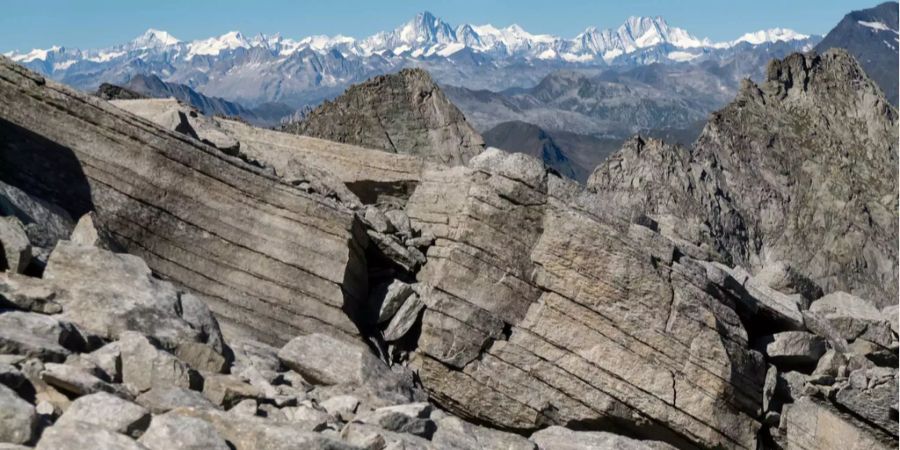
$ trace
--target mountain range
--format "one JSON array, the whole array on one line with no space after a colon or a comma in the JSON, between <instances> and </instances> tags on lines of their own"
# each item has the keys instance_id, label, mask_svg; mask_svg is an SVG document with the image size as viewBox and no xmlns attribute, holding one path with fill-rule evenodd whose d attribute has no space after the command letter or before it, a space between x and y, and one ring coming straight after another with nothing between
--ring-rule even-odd
<instances>
[{"instance_id":1,"label":"mountain range","mask_svg":"<svg viewBox=\"0 0 900 450\"><path fill-rule=\"evenodd\" d=\"M589 28L571 39L528 32L516 25L500 28L489 25L461 25L455 27L428 12L423 12L399 27L361 39L340 36L313 36L297 39L261 34L249 38L236 30L216 37L185 42L164 31L151 29L132 41L107 48L83 50L58 46L26 52L13 51L4 54L13 60L54 79L84 90L95 90L103 81L122 85L138 74L159 76L163 81L186 85L207 96L221 97L250 107L269 102L282 102L296 108L336 96L348 86L374 76L412 66L426 68L440 84L465 84L467 88L496 90L531 87L551 72L562 69L608 67L631 67L647 64L701 63L705 61L728 61L749 50L766 48L777 43L788 43L796 50L811 49L820 38L781 28L748 33L726 42L716 42L695 36L681 28L671 26L661 17L631 17L616 29Z\"/></svg>"}]
</instances>

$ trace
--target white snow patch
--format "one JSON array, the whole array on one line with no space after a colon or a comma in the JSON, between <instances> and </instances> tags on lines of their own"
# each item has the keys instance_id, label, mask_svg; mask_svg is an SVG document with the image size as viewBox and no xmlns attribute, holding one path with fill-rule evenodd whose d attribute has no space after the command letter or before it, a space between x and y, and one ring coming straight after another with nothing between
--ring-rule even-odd
<instances>
[{"instance_id":1,"label":"white snow patch","mask_svg":"<svg viewBox=\"0 0 900 450\"><path fill-rule=\"evenodd\" d=\"M594 60L594 55L588 54L584 54L578 55L571 53L565 53L560 55L562 59L568 62L586 62Z\"/></svg>"},{"instance_id":2,"label":"white snow patch","mask_svg":"<svg viewBox=\"0 0 900 450\"><path fill-rule=\"evenodd\" d=\"M603 56L602 56L605 61L609 61L623 54L624 52L620 49L612 49L614 50L609 50L603 53Z\"/></svg>"},{"instance_id":3,"label":"white snow patch","mask_svg":"<svg viewBox=\"0 0 900 450\"><path fill-rule=\"evenodd\" d=\"M899 32L890 28L882 22L877 22L857 21L860 25L879 31L891 31L895 33Z\"/></svg>"},{"instance_id":4,"label":"white snow patch","mask_svg":"<svg viewBox=\"0 0 900 450\"><path fill-rule=\"evenodd\" d=\"M540 59L548 60L550 59L554 59L558 56L557 52L552 49L547 49L536 56Z\"/></svg>"},{"instance_id":5,"label":"white snow patch","mask_svg":"<svg viewBox=\"0 0 900 450\"><path fill-rule=\"evenodd\" d=\"M49 49L34 49L30 52L26 54L22 55L15 55L10 58L17 62L21 62L25 63L30 62L37 60L46 61L50 52L58 52L62 47L54 46Z\"/></svg>"},{"instance_id":6,"label":"white snow patch","mask_svg":"<svg viewBox=\"0 0 900 450\"><path fill-rule=\"evenodd\" d=\"M465 48L465 45L461 43L451 43L444 48L436 52L439 55L445 57L449 56Z\"/></svg>"},{"instance_id":7,"label":"white snow patch","mask_svg":"<svg viewBox=\"0 0 900 450\"><path fill-rule=\"evenodd\" d=\"M699 54L695 54L687 52L679 51L674 51L667 55L668 59L675 61L681 62L688 61L692 60L700 56Z\"/></svg>"},{"instance_id":8,"label":"white snow patch","mask_svg":"<svg viewBox=\"0 0 900 450\"><path fill-rule=\"evenodd\" d=\"M111 60L125 55L127 53L123 51L116 52L114 51L107 51L98 53L96 56L85 58L89 61L101 63L103 62L107 62Z\"/></svg>"},{"instance_id":9,"label":"white snow patch","mask_svg":"<svg viewBox=\"0 0 900 450\"><path fill-rule=\"evenodd\" d=\"M737 39L731 42L731 46L744 42L754 45L783 41L787 42L795 40L800 40L809 39L808 35L798 33L790 29L782 28L773 28L771 29L758 31L744 34Z\"/></svg>"},{"instance_id":10,"label":"white snow patch","mask_svg":"<svg viewBox=\"0 0 900 450\"><path fill-rule=\"evenodd\" d=\"M76 60L69 60L67 61L54 63L53 66L54 71L62 70L66 70L67 69L77 62Z\"/></svg>"}]
</instances>

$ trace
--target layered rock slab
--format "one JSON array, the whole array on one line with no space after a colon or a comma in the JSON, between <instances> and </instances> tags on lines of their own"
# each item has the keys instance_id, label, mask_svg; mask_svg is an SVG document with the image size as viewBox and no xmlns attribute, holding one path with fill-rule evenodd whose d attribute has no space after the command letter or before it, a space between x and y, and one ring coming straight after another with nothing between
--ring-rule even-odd
<instances>
[{"instance_id":1,"label":"layered rock slab","mask_svg":"<svg viewBox=\"0 0 900 450\"><path fill-rule=\"evenodd\" d=\"M95 209L97 226L110 232L128 251L143 257L154 272L192 290L204 300L232 334L248 334L267 342L280 343L299 333L320 331L347 336L359 332L345 311L365 297L367 290L363 249L366 242L352 213L336 202L301 191L193 139L164 129L103 102L46 80L2 58L0 68L0 180L63 207L73 218Z\"/></svg>"},{"instance_id":2,"label":"layered rock slab","mask_svg":"<svg viewBox=\"0 0 900 450\"><path fill-rule=\"evenodd\" d=\"M472 160L470 168L459 167L429 174L411 198L407 210L414 225L438 237L417 280L427 287L421 294L426 305L414 365L433 399L457 414L508 429L531 430L551 425L610 427L627 430L631 434L687 446L755 448L764 369L760 354L748 350L747 335L734 310L733 299L714 297L702 266L678 252L674 243L647 228L585 211L577 206L586 201L578 188L546 172L537 160L490 149Z\"/></svg>"},{"instance_id":3,"label":"layered rock slab","mask_svg":"<svg viewBox=\"0 0 900 450\"><path fill-rule=\"evenodd\" d=\"M241 153L250 159L272 168L277 175L294 184L312 183L311 187L341 195L341 186L335 187L335 183L342 183L365 203L375 203L381 196L392 196L407 199L421 178L423 171L438 164L412 155L392 153L338 142L253 127L239 122L217 118L216 121L225 132L241 142Z\"/></svg>"}]
</instances>

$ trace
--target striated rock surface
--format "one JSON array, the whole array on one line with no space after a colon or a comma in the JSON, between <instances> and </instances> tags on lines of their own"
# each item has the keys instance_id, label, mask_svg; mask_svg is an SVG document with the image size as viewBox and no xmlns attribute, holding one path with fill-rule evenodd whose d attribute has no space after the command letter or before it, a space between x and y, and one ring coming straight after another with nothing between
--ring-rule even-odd
<instances>
[{"instance_id":1,"label":"striated rock surface","mask_svg":"<svg viewBox=\"0 0 900 450\"><path fill-rule=\"evenodd\" d=\"M382 151L310 137L256 128L239 122L216 118L216 122L230 135L241 142L241 152L246 158L272 168L277 175L296 186L336 197L349 204L354 202L344 191L348 189L364 203L371 204L391 198L408 199L421 177L422 172L427 168L433 168L436 164L415 156ZM364 141L363 146L372 146Z\"/></svg>"},{"instance_id":2,"label":"striated rock surface","mask_svg":"<svg viewBox=\"0 0 900 450\"><path fill-rule=\"evenodd\" d=\"M395 74L383 75L351 87L342 95L332 101L327 101L311 112L300 122L287 125L284 130L294 133L385 150L392 152L416 155L428 160L453 165L464 163L483 150L483 140L425 71L420 69L405 69Z\"/></svg>"},{"instance_id":3,"label":"striated rock surface","mask_svg":"<svg viewBox=\"0 0 900 450\"><path fill-rule=\"evenodd\" d=\"M230 154L236 154L239 149L239 142L222 131L217 125L215 121L201 114L194 108L183 104L173 98L165 98L163 99L149 99L111 100L112 104L138 116L146 118L163 127L190 136Z\"/></svg>"},{"instance_id":4,"label":"striated rock surface","mask_svg":"<svg viewBox=\"0 0 900 450\"><path fill-rule=\"evenodd\" d=\"M706 447L755 448L764 371L761 355L748 349L747 334L734 310L734 298L709 292L709 280L699 264L680 253L674 243L649 229L581 209L578 205L591 203L575 186L547 173L539 161L523 155L488 150L471 161L472 168L455 168L430 174L411 198L407 210L414 225L432 232L438 239L428 251L428 261L417 276L419 282L430 287L421 294L426 305L417 350L412 363L433 399L455 413L509 429L532 430L552 425L622 428L632 434L684 445L690 442Z\"/></svg>"},{"instance_id":5,"label":"striated rock surface","mask_svg":"<svg viewBox=\"0 0 900 450\"><path fill-rule=\"evenodd\" d=\"M127 250L143 257L153 271L193 291L214 311L229 333L250 335L268 342L282 342L301 332L326 331L339 335L354 335L359 331L346 313L367 296L365 273L365 237L358 235L358 222L352 213L332 200L303 192L183 135L172 133L97 99L45 80L1 58L0 67L0 180L66 209L72 218L94 209L96 226L110 232Z\"/></svg>"},{"instance_id":6,"label":"striated rock surface","mask_svg":"<svg viewBox=\"0 0 900 450\"><path fill-rule=\"evenodd\" d=\"M850 55L839 48L821 54L797 54L769 63L766 80L758 85L746 81L735 102L713 115L692 150L674 149L657 142L637 140L596 170L587 184L601 195L609 210L622 209L624 213L678 217L685 226L681 236L721 254L730 264L748 266L754 273L771 264L788 263L828 292L842 289L873 301L880 306L895 303L898 286L896 209L898 146L897 113Z\"/></svg>"}]
</instances>

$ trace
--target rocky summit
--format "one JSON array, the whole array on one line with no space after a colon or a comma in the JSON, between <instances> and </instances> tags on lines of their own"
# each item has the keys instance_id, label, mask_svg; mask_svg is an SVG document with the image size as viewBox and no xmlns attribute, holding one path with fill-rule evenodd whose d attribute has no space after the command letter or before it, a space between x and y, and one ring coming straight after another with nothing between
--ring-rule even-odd
<instances>
[{"instance_id":1,"label":"rocky summit","mask_svg":"<svg viewBox=\"0 0 900 450\"><path fill-rule=\"evenodd\" d=\"M898 447L897 111L846 51L796 54L771 62L764 82L746 82L732 103L713 114L696 143L689 148L635 136L580 185L531 156L489 148L421 69L375 78L317 109L285 133L205 114L174 99L134 98L107 87L109 101L74 91L0 57L0 379L0 447L51 449L583 449L887 449Z\"/></svg>"},{"instance_id":2,"label":"rocky summit","mask_svg":"<svg viewBox=\"0 0 900 450\"><path fill-rule=\"evenodd\" d=\"M332 101L327 101L312 111L301 122L284 126L287 131L334 141L366 146L397 153L417 155L427 160L453 165L464 163L483 149L483 139L468 123L462 113L454 106L426 72L420 69L405 69L395 74L379 76L364 83L350 87L344 94Z\"/></svg>"}]
</instances>

